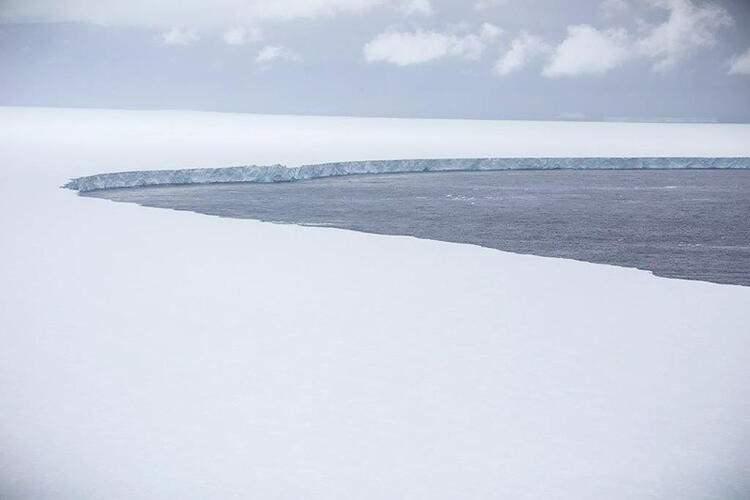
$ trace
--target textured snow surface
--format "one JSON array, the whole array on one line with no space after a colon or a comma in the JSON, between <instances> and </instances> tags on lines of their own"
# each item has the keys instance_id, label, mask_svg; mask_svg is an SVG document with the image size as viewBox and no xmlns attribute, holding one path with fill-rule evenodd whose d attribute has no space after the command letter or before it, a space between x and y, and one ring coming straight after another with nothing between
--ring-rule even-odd
<instances>
[{"instance_id":1,"label":"textured snow surface","mask_svg":"<svg viewBox=\"0 0 750 500\"><path fill-rule=\"evenodd\" d=\"M748 126L647 126L582 124L577 133L566 125L489 122L270 117L195 113L0 109L0 499L163 499L167 498L388 499L747 499L750 489L750 288L656 278L643 271L521 255L456 244L219 218L80 197L58 187L68 178L106 171L278 162L294 165L373 158L438 157L511 156L539 137L539 154L604 155L750 156ZM553 146L548 135L562 133L565 145ZM606 140L590 146L591 136Z\"/></svg>"},{"instance_id":2,"label":"textured snow surface","mask_svg":"<svg viewBox=\"0 0 750 500\"><path fill-rule=\"evenodd\" d=\"M196 184L240 182L261 183L288 182L309 179L349 175L417 172L552 169L729 169L750 168L750 158L686 158L667 157L663 158L514 158L390 160L347 162L341 162L289 168L281 165L228 167L211 169L188 169L121 172L100 174L72 179L64 187L84 192L95 190L171 184Z\"/></svg>"}]
</instances>

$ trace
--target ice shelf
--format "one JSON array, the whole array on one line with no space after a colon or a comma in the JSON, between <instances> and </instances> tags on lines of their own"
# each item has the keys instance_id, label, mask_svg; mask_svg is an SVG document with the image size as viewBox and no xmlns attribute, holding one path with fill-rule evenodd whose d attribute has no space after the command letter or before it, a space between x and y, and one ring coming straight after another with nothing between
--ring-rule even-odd
<instances>
[{"instance_id":1,"label":"ice shelf","mask_svg":"<svg viewBox=\"0 0 750 500\"><path fill-rule=\"evenodd\" d=\"M631 158L615 157L585 158L503 158L383 160L327 163L289 168L282 165L260 166L239 166L220 168L136 171L105 173L71 179L63 187L83 192L96 190L163 185L227 183L247 182L252 183L276 183L348 175L398 173L456 171L550 170L560 169L577 170L595 169L602 170L633 169L750 169L750 157L723 157L709 158L687 157L635 157Z\"/></svg>"}]
</instances>

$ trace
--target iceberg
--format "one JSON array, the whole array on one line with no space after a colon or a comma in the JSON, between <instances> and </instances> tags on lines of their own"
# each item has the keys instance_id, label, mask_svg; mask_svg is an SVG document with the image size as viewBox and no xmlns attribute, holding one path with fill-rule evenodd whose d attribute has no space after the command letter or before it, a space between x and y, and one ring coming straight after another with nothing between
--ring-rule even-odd
<instances>
[{"instance_id":1,"label":"iceberg","mask_svg":"<svg viewBox=\"0 0 750 500\"><path fill-rule=\"evenodd\" d=\"M316 164L290 168L279 164L267 166L240 166L217 168L137 171L105 173L71 179L62 187L83 192L106 189L166 185L228 183L267 183L286 182L349 175L428 172L466 171L541 170L582 170L653 169L750 169L750 157L719 157L711 158L689 157L598 157L570 158L530 158L426 159L359 161Z\"/></svg>"}]
</instances>

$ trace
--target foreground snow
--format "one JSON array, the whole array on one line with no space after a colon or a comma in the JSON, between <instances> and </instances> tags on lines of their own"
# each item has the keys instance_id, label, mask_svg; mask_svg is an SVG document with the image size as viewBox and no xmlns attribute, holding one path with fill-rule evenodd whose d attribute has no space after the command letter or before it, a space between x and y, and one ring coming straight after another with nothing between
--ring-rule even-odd
<instances>
[{"instance_id":1,"label":"foreground snow","mask_svg":"<svg viewBox=\"0 0 750 500\"><path fill-rule=\"evenodd\" d=\"M57 187L71 177L106 171L243 164L296 164L376 158L510 156L539 139L540 156L557 147L561 156L611 155L750 156L750 134L747 126L547 124L236 116L213 114L0 109L0 230L0 340L0 498L322 498L494 498L535 499L746 498L750 489L750 332L750 289L655 278L641 271L511 254L464 245L225 219L82 198ZM566 144L553 145L552 134L562 134ZM591 137L611 139L592 146Z\"/></svg>"}]
</instances>

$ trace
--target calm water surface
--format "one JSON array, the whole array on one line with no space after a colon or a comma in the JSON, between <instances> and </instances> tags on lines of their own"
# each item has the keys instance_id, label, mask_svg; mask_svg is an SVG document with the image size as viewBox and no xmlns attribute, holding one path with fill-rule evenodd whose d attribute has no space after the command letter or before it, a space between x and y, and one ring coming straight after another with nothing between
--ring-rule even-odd
<instances>
[{"instance_id":1,"label":"calm water surface","mask_svg":"<svg viewBox=\"0 0 750 500\"><path fill-rule=\"evenodd\" d=\"M750 286L750 171L522 171L429 173L351 176L278 184L226 184L148 187L90 192L86 196L228 217L307 225L322 225L381 234L392 234L479 245L519 253L568 258L651 270L661 276Z\"/></svg>"}]
</instances>

